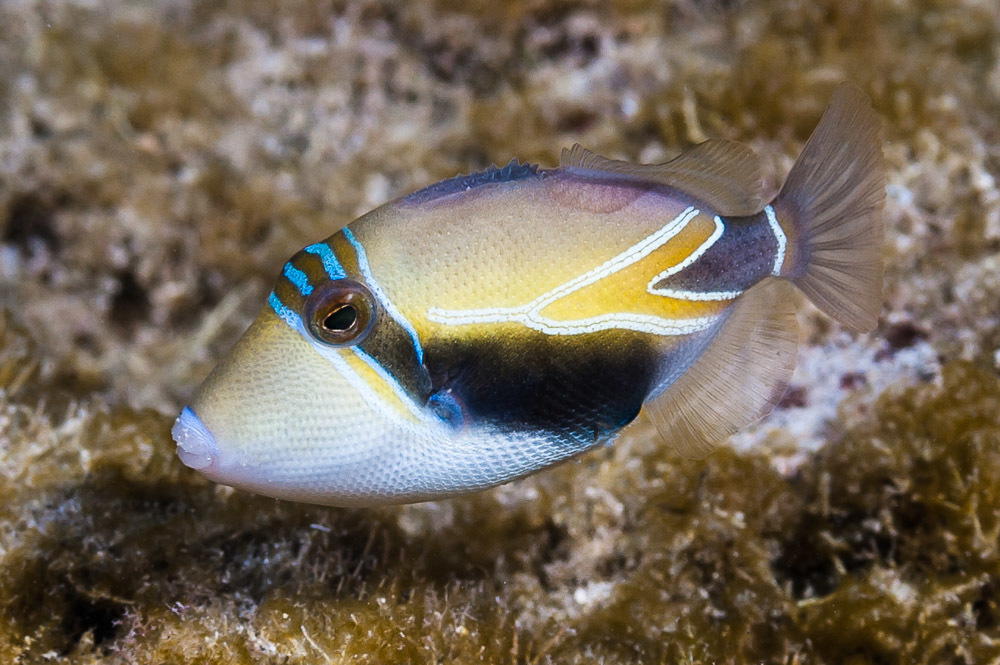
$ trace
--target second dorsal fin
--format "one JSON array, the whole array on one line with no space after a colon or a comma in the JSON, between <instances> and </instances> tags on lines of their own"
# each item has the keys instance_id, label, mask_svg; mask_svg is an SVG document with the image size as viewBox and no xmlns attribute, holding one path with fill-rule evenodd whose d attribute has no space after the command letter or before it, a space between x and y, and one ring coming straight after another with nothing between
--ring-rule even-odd
<instances>
[{"instance_id":1,"label":"second dorsal fin","mask_svg":"<svg viewBox=\"0 0 1000 665\"><path fill-rule=\"evenodd\" d=\"M724 216L741 216L754 214L762 210L761 185L761 171L759 159L749 147L739 142L719 139L712 139L692 147L670 161L660 165L638 164L606 158L587 150L578 144L561 152L560 166L564 167L613 173L668 185L702 201Z\"/></svg>"}]
</instances>

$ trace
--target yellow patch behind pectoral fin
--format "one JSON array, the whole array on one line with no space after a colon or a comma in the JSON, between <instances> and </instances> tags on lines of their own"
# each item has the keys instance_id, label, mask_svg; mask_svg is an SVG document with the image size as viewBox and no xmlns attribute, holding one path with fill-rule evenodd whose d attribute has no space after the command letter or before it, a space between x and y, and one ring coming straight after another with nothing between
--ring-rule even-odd
<instances>
[{"instance_id":1,"label":"yellow patch behind pectoral fin","mask_svg":"<svg viewBox=\"0 0 1000 665\"><path fill-rule=\"evenodd\" d=\"M705 457L728 437L766 415L782 398L795 366L798 342L798 331L792 292L788 285L773 279L767 279L742 295L735 303L718 333L695 363L659 396L643 406L644 411L662 436L685 457Z\"/></svg>"}]
</instances>

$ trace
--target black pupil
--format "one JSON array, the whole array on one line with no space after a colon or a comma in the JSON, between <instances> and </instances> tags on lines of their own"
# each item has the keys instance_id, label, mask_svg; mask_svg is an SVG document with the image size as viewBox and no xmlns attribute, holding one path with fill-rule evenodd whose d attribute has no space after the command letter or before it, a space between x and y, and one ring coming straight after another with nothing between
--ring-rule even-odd
<instances>
[{"instance_id":1,"label":"black pupil","mask_svg":"<svg viewBox=\"0 0 1000 665\"><path fill-rule=\"evenodd\" d=\"M323 319L323 327L329 331L338 332L348 331L356 322L358 317L357 310L351 305L343 305L330 313Z\"/></svg>"}]
</instances>

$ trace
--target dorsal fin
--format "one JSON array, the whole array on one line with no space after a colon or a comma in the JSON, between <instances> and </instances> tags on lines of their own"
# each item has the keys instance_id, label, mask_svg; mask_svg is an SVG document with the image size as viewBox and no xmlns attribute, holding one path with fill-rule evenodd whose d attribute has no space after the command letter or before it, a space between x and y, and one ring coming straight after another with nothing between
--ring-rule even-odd
<instances>
[{"instance_id":1,"label":"dorsal fin","mask_svg":"<svg viewBox=\"0 0 1000 665\"><path fill-rule=\"evenodd\" d=\"M606 158L589 151L576 143L571 149L563 149L560 160L560 166L579 169L607 172L665 184L707 203L718 213L725 216L741 216L754 214L762 210L761 185L761 169L759 159L749 147L739 142L719 139L712 139L692 147L670 161L660 165L638 164Z\"/></svg>"},{"instance_id":2,"label":"dorsal fin","mask_svg":"<svg viewBox=\"0 0 1000 665\"><path fill-rule=\"evenodd\" d=\"M798 332L793 298L788 284L771 278L747 291L737 300L715 337L694 364L660 395L644 405L643 410L666 441L686 457L704 457L728 437L767 414L782 398L795 366L798 342Z\"/></svg>"},{"instance_id":3,"label":"dorsal fin","mask_svg":"<svg viewBox=\"0 0 1000 665\"><path fill-rule=\"evenodd\" d=\"M444 180L416 191L402 198L400 202L409 203L425 203L444 196L473 189L487 184L509 182L538 176L538 165L528 163L522 164L515 158L503 167L492 165L481 171L471 173L467 175L460 175Z\"/></svg>"}]
</instances>

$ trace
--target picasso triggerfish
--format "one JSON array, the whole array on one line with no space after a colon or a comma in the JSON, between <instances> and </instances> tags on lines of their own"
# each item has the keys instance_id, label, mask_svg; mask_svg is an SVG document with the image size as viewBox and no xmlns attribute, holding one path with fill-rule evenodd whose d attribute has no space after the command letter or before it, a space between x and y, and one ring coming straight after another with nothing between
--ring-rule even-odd
<instances>
[{"instance_id":1,"label":"picasso triggerfish","mask_svg":"<svg viewBox=\"0 0 1000 665\"><path fill-rule=\"evenodd\" d=\"M725 438L765 415L779 402L794 370L798 340L793 284L821 310L852 331L871 331L881 308L882 212L885 188L880 123L866 96L851 84L842 84L776 197L765 205L757 157L747 146L727 140L707 140L661 166L610 160L576 146L564 151L557 169L513 162L435 184L373 210L321 242L306 246L286 263L261 313L180 414L172 431L182 462L216 482L274 497L331 505L370 505L422 501L481 490L532 473L610 441L643 411L667 444L688 455L704 455Z\"/></svg>"}]
</instances>

